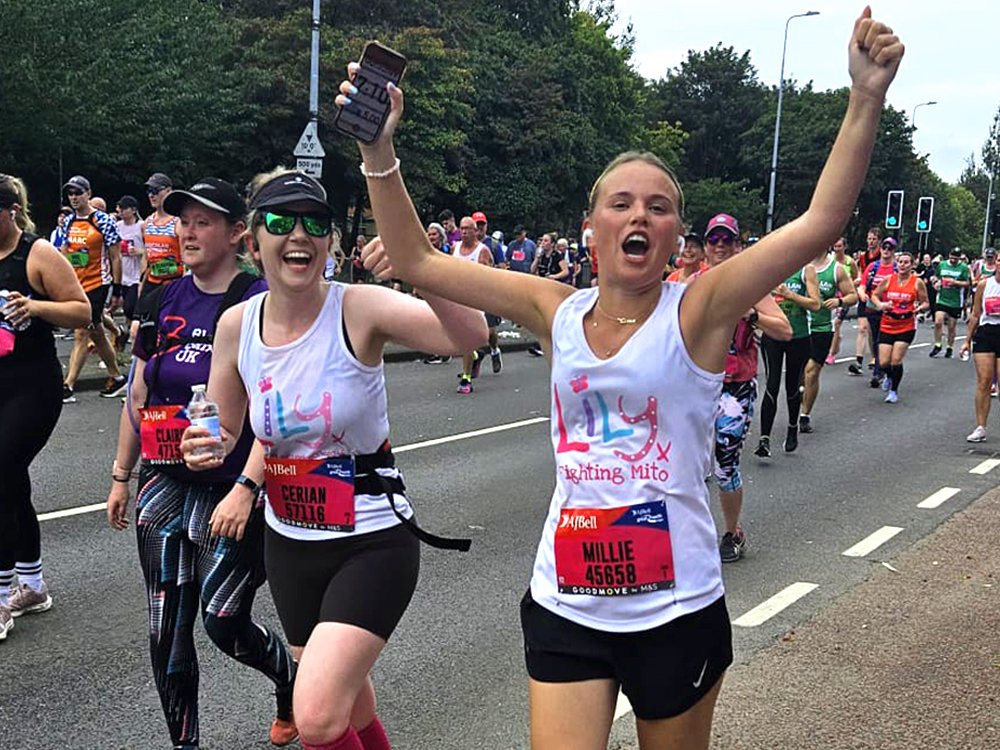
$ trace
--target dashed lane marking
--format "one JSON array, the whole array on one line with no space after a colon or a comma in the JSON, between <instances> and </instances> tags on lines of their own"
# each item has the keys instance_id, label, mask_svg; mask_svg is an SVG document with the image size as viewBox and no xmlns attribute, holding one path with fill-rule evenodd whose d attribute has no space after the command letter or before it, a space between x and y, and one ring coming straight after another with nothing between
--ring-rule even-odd
<instances>
[{"instance_id":1,"label":"dashed lane marking","mask_svg":"<svg viewBox=\"0 0 1000 750\"><path fill-rule=\"evenodd\" d=\"M988 473L998 466L1000 466L1000 459L986 459L968 472L972 474L984 475Z\"/></svg>"},{"instance_id":2,"label":"dashed lane marking","mask_svg":"<svg viewBox=\"0 0 1000 750\"><path fill-rule=\"evenodd\" d=\"M866 556L901 532L904 528L891 526L884 526L864 539L843 552L841 555L851 557L864 557Z\"/></svg>"},{"instance_id":3,"label":"dashed lane marking","mask_svg":"<svg viewBox=\"0 0 1000 750\"><path fill-rule=\"evenodd\" d=\"M932 509L938 507L961 491L959 488L948 487L944 487L926 498L917 505L918 508L927 509Z\"/></svg>"},{"instance_id":4,"label":"dashed lane marking","mask_svg":"<svg viewBox=\"0 0 1000 750\"><path fill-rule=\"evenodd\" d=\"M797 582L792 584L738 618L732 622L733 626L746 627L755 627L762 624L817 588L819 584L804 582Z\"/></svg>"},{"instance_id":5,"label":"dashed lane marking","mask_svg":"<svg viewBox=\"0 0 1000 750\"><path fill-rule=\"evenodd\" d=\"M486 435L529 426L549 421L549 417L538 417L471 431L396 447L392 451L397 454ZM82 506L40 514L38 516L38 521L46 521L99 511L103 511L106 506L105 502L90 505Z\"/></svg>"}]
</instances>

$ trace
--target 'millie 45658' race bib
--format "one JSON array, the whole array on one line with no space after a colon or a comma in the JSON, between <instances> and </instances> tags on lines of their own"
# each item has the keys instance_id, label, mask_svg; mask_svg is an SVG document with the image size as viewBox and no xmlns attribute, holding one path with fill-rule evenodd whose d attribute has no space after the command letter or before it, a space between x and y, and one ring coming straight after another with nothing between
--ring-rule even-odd
<instances>
[{"instance_id":1,"label":"'millie 45658' race bib","mask_svg":"<svg viewBox=\"0 0 1000 750\"><path fill-rule=\"evenodd\" d=\"M653 592L675 587L670 531L665 504L663 500L629 506L606 509L563 508L555 534L555 556L558 589L560 593L599 596L623 596Z\"/></svg>"}]
</instances>

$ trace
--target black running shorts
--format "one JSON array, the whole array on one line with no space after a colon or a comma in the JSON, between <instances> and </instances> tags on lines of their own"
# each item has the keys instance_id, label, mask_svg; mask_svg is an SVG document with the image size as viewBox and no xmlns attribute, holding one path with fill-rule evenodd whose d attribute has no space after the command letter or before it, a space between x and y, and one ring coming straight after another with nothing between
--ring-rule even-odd
<instances>
[{"instance_id":1,"label":"black running shorts","mask_svg":"<svg viewBox=\"0 0 1000 750\"><path fill-rule=\"evenodd\" d=\"M992 324L981 325L977 327L973 340L973 352L976 354L986 354L991 353L1000 358L1000 325Z\"/></svg>"},{"instance_id":2,"label":"black running shorts","mask_svg":"<svg viewBox=\"0 0 1000 750\"><path fill-rule=\"evenodd\" d=\"M529 590L521 601L521 616L528 675L537 682L560 683L609 678L619 684L639 719L654 720L678 716L692 707L710 691L733 661L731 626L724 596L702 610L684 616L651 630L626 633L611 633L582 626L557 615L534 602Z\"/></svg>"},{"instance_id":3,"label":"black running shorts","mask_svg":"<svg viewBox=\"0 0 1000 750\"><path fill-rule=\"evenodd\" d=\"M287 638L291 646L304 646L317 623L338 622L357 626L388 640L410 602L417 582L420 556L419 540L401 524L387 529L345 538L321 541L302 541L283 536L267 526L264 557L269 587Z\"/></svg>"},{"instance_id":4,"label":"black running shorts","mask_svg":"<svg viewBox=\"0 0 1000 750\"><path fill-rule=\"evenodd\" d=\"M110 285L103 285L85 293L91 306L91 323L95 326L100 326L102 322L104 309L107 303Z\"/></svg>"},{"instance_id":5,"label":"black running shorts","mask_svg":"<svg viewBox=\"0 0 1000 750\"><path fill-rule=\"evenodd\" d=\"M962 308L939 304L936 307L936 312L944 312L946 317L956 321L961 319L962 315Z\"/></svg>"},{"instance_id":6,"label":"black running shorts","mask_svg":"<svg viewBox=\"0 0 1000 750\"><path fill-rule=\"evenodd\" d=\"M827 332L810 333L810 348L809 359L815 362L821 367L825 364L826 357L829 353L833 338L833 331Z\"/></svg>"},{"instance_id":7,"label":"black running shorts","mask_svg":"<svg viewBox=\"0 0 1000 750\"><path fill-rule=\"evenodd\" d=\"M880 331L878 345L893 345L898 342L906 343L907 345L912 344L917 330L912 330L894 334L883 331Z\"/></svg>"}]
</instances>

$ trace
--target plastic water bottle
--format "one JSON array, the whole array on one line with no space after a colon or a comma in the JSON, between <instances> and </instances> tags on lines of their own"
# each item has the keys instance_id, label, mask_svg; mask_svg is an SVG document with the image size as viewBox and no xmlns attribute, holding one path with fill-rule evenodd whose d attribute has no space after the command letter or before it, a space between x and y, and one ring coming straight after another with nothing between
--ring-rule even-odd
<instances>
[{"instance_id":1,"label":"plastic water bottle","mask_svg":"<svg viewBox=\"0 0 1000 750\"><path fill-rule=\"evenodd\" d=\"M225 457L225 451L221 441L221 431L218 405L207 398L205 384L192 385L192 397L187 407L187 413L191 425L207 429L213 437L219 441L216 447L204 447L194 451L195 455L214 454L221 460Z\"/></svg>"},{"instance_id":2,"label":"plastic water bottle","mask_svg":"<svg viewBox=\"0 0 1000 750\"><path fill-rule=\"evenodd\" d=\"M970 353L968 349L963 348L960 353L960 360L964 362L969 361L970 357Z\"/></svg>"},{"instance_id":3,"label":"plastic water bottle","mask_svg":"<svg viewBox=\"0 0 1000 750\"><path fill-rule=\"evenodd\" d=\"M27 318L16 326L10 326L10 324L6 322L6 317L0 312L0 318L7 327L11 328L11 330L22 331L26 330L31 324L31 317ZM3 288L0 292L0 311L10 300L10 292Z\"/></svg>"}]
</instances>

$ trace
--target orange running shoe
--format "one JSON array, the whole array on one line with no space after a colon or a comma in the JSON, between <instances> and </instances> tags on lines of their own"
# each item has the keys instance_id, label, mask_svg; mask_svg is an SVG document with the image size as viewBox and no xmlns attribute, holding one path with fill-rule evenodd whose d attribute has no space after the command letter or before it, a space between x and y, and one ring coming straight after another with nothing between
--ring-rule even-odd
<instances>
[{"instance_id":1,"label":"orange running shoe","mask_svg":"<svg viewBox=\"0 0 1000 750\"><path fill-rule=\"evenodd\" d=\"M270 728L270 741L274 746L281 747L287 746L297 739L299 733L293 719L285 720L275 717Z\"/></svg>"}]
</instances>

